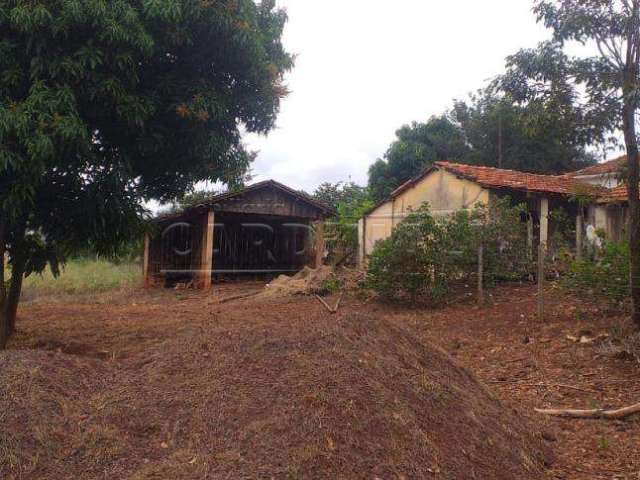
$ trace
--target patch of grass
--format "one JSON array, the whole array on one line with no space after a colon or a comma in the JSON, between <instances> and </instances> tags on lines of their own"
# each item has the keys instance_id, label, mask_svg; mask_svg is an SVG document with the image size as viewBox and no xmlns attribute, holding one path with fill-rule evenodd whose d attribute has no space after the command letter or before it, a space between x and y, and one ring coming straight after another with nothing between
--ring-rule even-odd
<instances>
[{"instance_id":1,"label":"patch of grass","mask_svg":"<svg viewBox=\"0 0 640 480\"><path fill-rule=\"evenodd\" d=\"M335 277L329 277L323 282L322 286L322 290L325 291L329 292L331 294L336 294L340 292L341 290L341 284L339 280Z\"/></svg>"},{"instance_id":2,"label":"patch of grass","mask_svg":"<svg viewBox=\"0 0 640 480\"><path fill-rule=\"evenodd\" d=\"M105 260L94 260L78 259L69 261L65 266L58 278L54 278L49 269L39 275L34 274L25 279L23 290L24 297L30 299L40 296L75 294L97 293L134 287L141 282L141 267L135 263L114 264Z\"/></svg>"}]
</instances>

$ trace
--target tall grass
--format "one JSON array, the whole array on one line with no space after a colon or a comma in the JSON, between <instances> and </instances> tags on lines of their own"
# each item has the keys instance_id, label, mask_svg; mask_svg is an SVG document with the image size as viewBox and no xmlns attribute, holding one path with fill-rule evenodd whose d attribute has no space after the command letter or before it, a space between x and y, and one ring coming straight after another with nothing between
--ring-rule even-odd
<instances>
[{"instance_id":1,"label":"tall grass","mask_svg":"<svg viewBox=\"0 0 640 480\"><path fill-rule=\"evenodd\" d=\"M23 290L23 296L28 299L40 296L86 294L131 288L141 284L141 267L135 263L114 264L105 260L96 260L76 259L68 262L64 267L59 277L55 279L48 268L42 275L34 274L25 279Z\"/></svg>"}]
</instances>

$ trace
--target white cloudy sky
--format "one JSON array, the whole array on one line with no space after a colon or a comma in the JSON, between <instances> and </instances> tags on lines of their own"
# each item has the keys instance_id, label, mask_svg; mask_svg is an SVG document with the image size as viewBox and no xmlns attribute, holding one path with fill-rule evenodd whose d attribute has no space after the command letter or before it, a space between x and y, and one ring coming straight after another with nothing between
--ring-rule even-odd
<instances>
[{"instance_id":1,"label":"white cloudy sky","mask_svg":"<svg viewBox=\"0 0 640 480\"><path fill-rule=\"evenodd\" d=\"M284 100L277 128L266 137L247 136L249 147L260 152L252 170L257 181L272 178L294 187L311 191L323 181L353 180L365 185L369 165L383 155L399 127L414 120L424 120L449 108L454 98L462 98L503 70L505 57L523 47L532 47L549 36L542 26L536 24L531 0L321 0L279 0L278 4L288 9L289 19L284 40L288 50L298 55L297 63L287 80L292 95Z\"/></svg>"}]
</instances>

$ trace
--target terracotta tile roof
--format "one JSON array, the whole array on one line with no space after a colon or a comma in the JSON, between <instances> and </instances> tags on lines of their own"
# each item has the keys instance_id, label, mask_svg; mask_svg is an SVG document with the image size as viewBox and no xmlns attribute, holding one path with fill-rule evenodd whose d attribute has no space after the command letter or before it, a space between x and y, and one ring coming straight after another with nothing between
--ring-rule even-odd
<instances>
[{"instance_id":1,"label":"terracotta tile roof","mask_svg":"<svg viewBox=\"0 0 640 480\"><path fill-rule=\"evenodd\" d=\"M614 188L609 189L604 193L600 195L597 199L598 203L609 203L628 202L628 192L627 187L624 183Z\"/></svg>"},{"instance_id":2,"label":"terracotta tile roof","mask_svg":"<svg viewBox=\"0 0 640 480\"><path fill-rule=\"evenodd\" d=\"M496 189L502 188L530 192L559 194L568 195L584 190L585 185L568 176L557 176L534 174L490 167L458 164L450 162L436 162L436 166L456 175L474 182L484 187Z\"/></svg>"},{"instance_id":3,"label":"terracotta tile roof","mask_svg":"<svg viewBox=\"0 0 640 480\"><path fill-rule=\"evenodd\" d=\"M567 173L566 176L573 177L580 176L603 175L614 173L618 172L627 162L627 156L621 156L621 157L608 161L601 163L576 171Z\"/></svg>"}]
</instances>

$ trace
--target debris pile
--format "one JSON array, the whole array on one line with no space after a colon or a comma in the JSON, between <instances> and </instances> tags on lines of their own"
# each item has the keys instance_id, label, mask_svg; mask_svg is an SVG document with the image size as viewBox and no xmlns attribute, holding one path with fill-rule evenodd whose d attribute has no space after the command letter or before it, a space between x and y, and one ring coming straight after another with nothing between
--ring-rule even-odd
<instances>
[{"instance_id":1,"label":"debris pile","mask_svg":"<svg viewBox=\"0 0 640 480\"><path fill-rule=\"evenodd\" d=\"M325 287L325 283L333 274L333 268L326 266L322 266L317 269L306 267L295 275L291 276L281 275L274 280L265 287L264 295L269 296L307 295L322 292Z\"/></svg>"}]
</instances>

